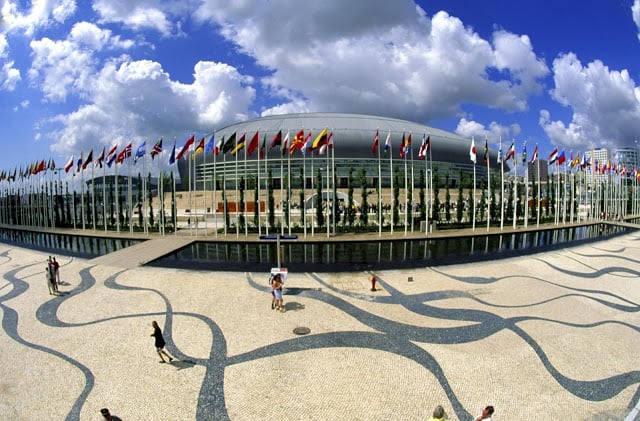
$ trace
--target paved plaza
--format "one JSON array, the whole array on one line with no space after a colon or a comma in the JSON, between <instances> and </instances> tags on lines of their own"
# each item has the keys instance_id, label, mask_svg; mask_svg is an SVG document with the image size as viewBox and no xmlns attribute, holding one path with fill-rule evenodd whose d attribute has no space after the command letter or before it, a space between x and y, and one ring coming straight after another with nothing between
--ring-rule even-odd
<instances>
[{"instance_id":1,"label":"paved plaza","mask_svg":"<svg viewBox=\"0 0 640 421\"><path fill-rule=\"evenodd\" d=\"M45 279L47 254L0 243L0 314L2 318L0 386L0 415L7 420L97 420L103 407L125 420L421 420L429 418L435 405L443 404L451 420L471 420L486 404L496 407L495 420L632 420L640 394L640 285L640 232L635 232L607 240L518 258L420 269L343 273L297 273L293 266L286 282L284 314L271 309L267 273L211 272L99 264L95 261L59 256L62 285L58 296L49 295ZM154 319L162 328L173 363L160 364L151 334ZM377 292L370 291L372 275L377 277ZM295 328L308 328L308 334L294 334Z\"/></svg>"}]
</instances>

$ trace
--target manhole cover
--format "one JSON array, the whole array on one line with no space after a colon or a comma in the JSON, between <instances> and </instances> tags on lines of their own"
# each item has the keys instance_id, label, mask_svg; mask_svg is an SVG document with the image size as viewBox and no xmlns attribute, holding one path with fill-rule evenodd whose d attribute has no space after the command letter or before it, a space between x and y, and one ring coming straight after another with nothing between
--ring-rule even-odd
<instances>
[{"instance_id":1,"label":"manhole cover","mask_svg":"<svg viewBox=\"0 0 640 421\"><path fill-rule=\"evenodd\" d=\"M293 329L293 332L298 335L305 335L309 333L310 333L310 329L307 327L297 327Z\"/></svg>"}]
</instances>

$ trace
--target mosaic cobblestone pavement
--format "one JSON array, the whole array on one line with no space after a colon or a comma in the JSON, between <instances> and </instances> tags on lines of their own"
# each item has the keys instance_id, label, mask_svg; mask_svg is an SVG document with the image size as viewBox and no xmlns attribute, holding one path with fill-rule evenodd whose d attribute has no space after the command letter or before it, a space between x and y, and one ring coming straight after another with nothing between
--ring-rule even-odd
<instances>
[{"instance_id":1,"label":"mosaic cobblestone pavement","mask_svg":"<svg viewBox=\"0 0 640 421\"><path fill-rule=\"evenodd\" d=\"M422 269L345 273L297 273L291 266L285 293L286 313L272 311L266 273L205 272L141 267L134 269L91 265L89 261L59 256L62 284L59 295L50 296L44 277L46 254L0 244L0 303L1 329L0 414L11 420L56 419L76 420L99 419L99 408L106 407L124 420L318 420L414 420L428 418L435 405L443 404L451 420L470 420L487 404L496 406L495 420L623 420L640 399L640 316L640 233L633 233L605 241L518 258ZM157 320L164 332L168 351L176 359L170 364L159 364L150 335L152 320ZM306 336L293 333L298 326L310 329ZM372 275L377 276L377 292L370 291Z\"/></svg>"}]
</instances>

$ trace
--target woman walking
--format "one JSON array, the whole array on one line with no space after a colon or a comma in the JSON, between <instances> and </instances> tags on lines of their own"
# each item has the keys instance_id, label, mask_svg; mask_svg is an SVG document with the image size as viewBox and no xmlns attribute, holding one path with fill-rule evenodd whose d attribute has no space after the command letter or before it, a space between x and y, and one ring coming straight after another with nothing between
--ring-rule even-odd
<instances>
[{"instance_id":1,"label":"woman walking","mask_svg":"<svg viewBox=\"0 0 640 421\"><path fill-rule=\"evenodd\" d=\"M162 334L162 332L158 325L156 321L152 321L152 326L154 330L150 336L155 337L155 344L156 350L161 360L160 363L164 363L166 362L163 356L163 353L168 359L170 363L173 359L164 349L166 344Z\"/></svg>"}]
</instances>

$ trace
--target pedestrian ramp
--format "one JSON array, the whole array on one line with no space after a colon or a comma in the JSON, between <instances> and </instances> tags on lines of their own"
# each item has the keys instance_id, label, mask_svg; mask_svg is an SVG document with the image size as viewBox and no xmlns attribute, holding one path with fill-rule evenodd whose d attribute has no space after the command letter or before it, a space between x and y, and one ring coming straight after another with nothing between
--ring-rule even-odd
<instances>
[{"instance_id":1,"label":"pedestrian ramp","mask_svg":"<svg viewBox=\"0 0 640 421\"><path fill-rule=\"evenodd\" d=\"M102 256L97 257L89 261L93 264L118 267L130 269L136 268L154 260L178 250L192 243L196 239L191 237L180 237L173 236L146 240L139 243Z\"/></svg>"}]
</instances>

